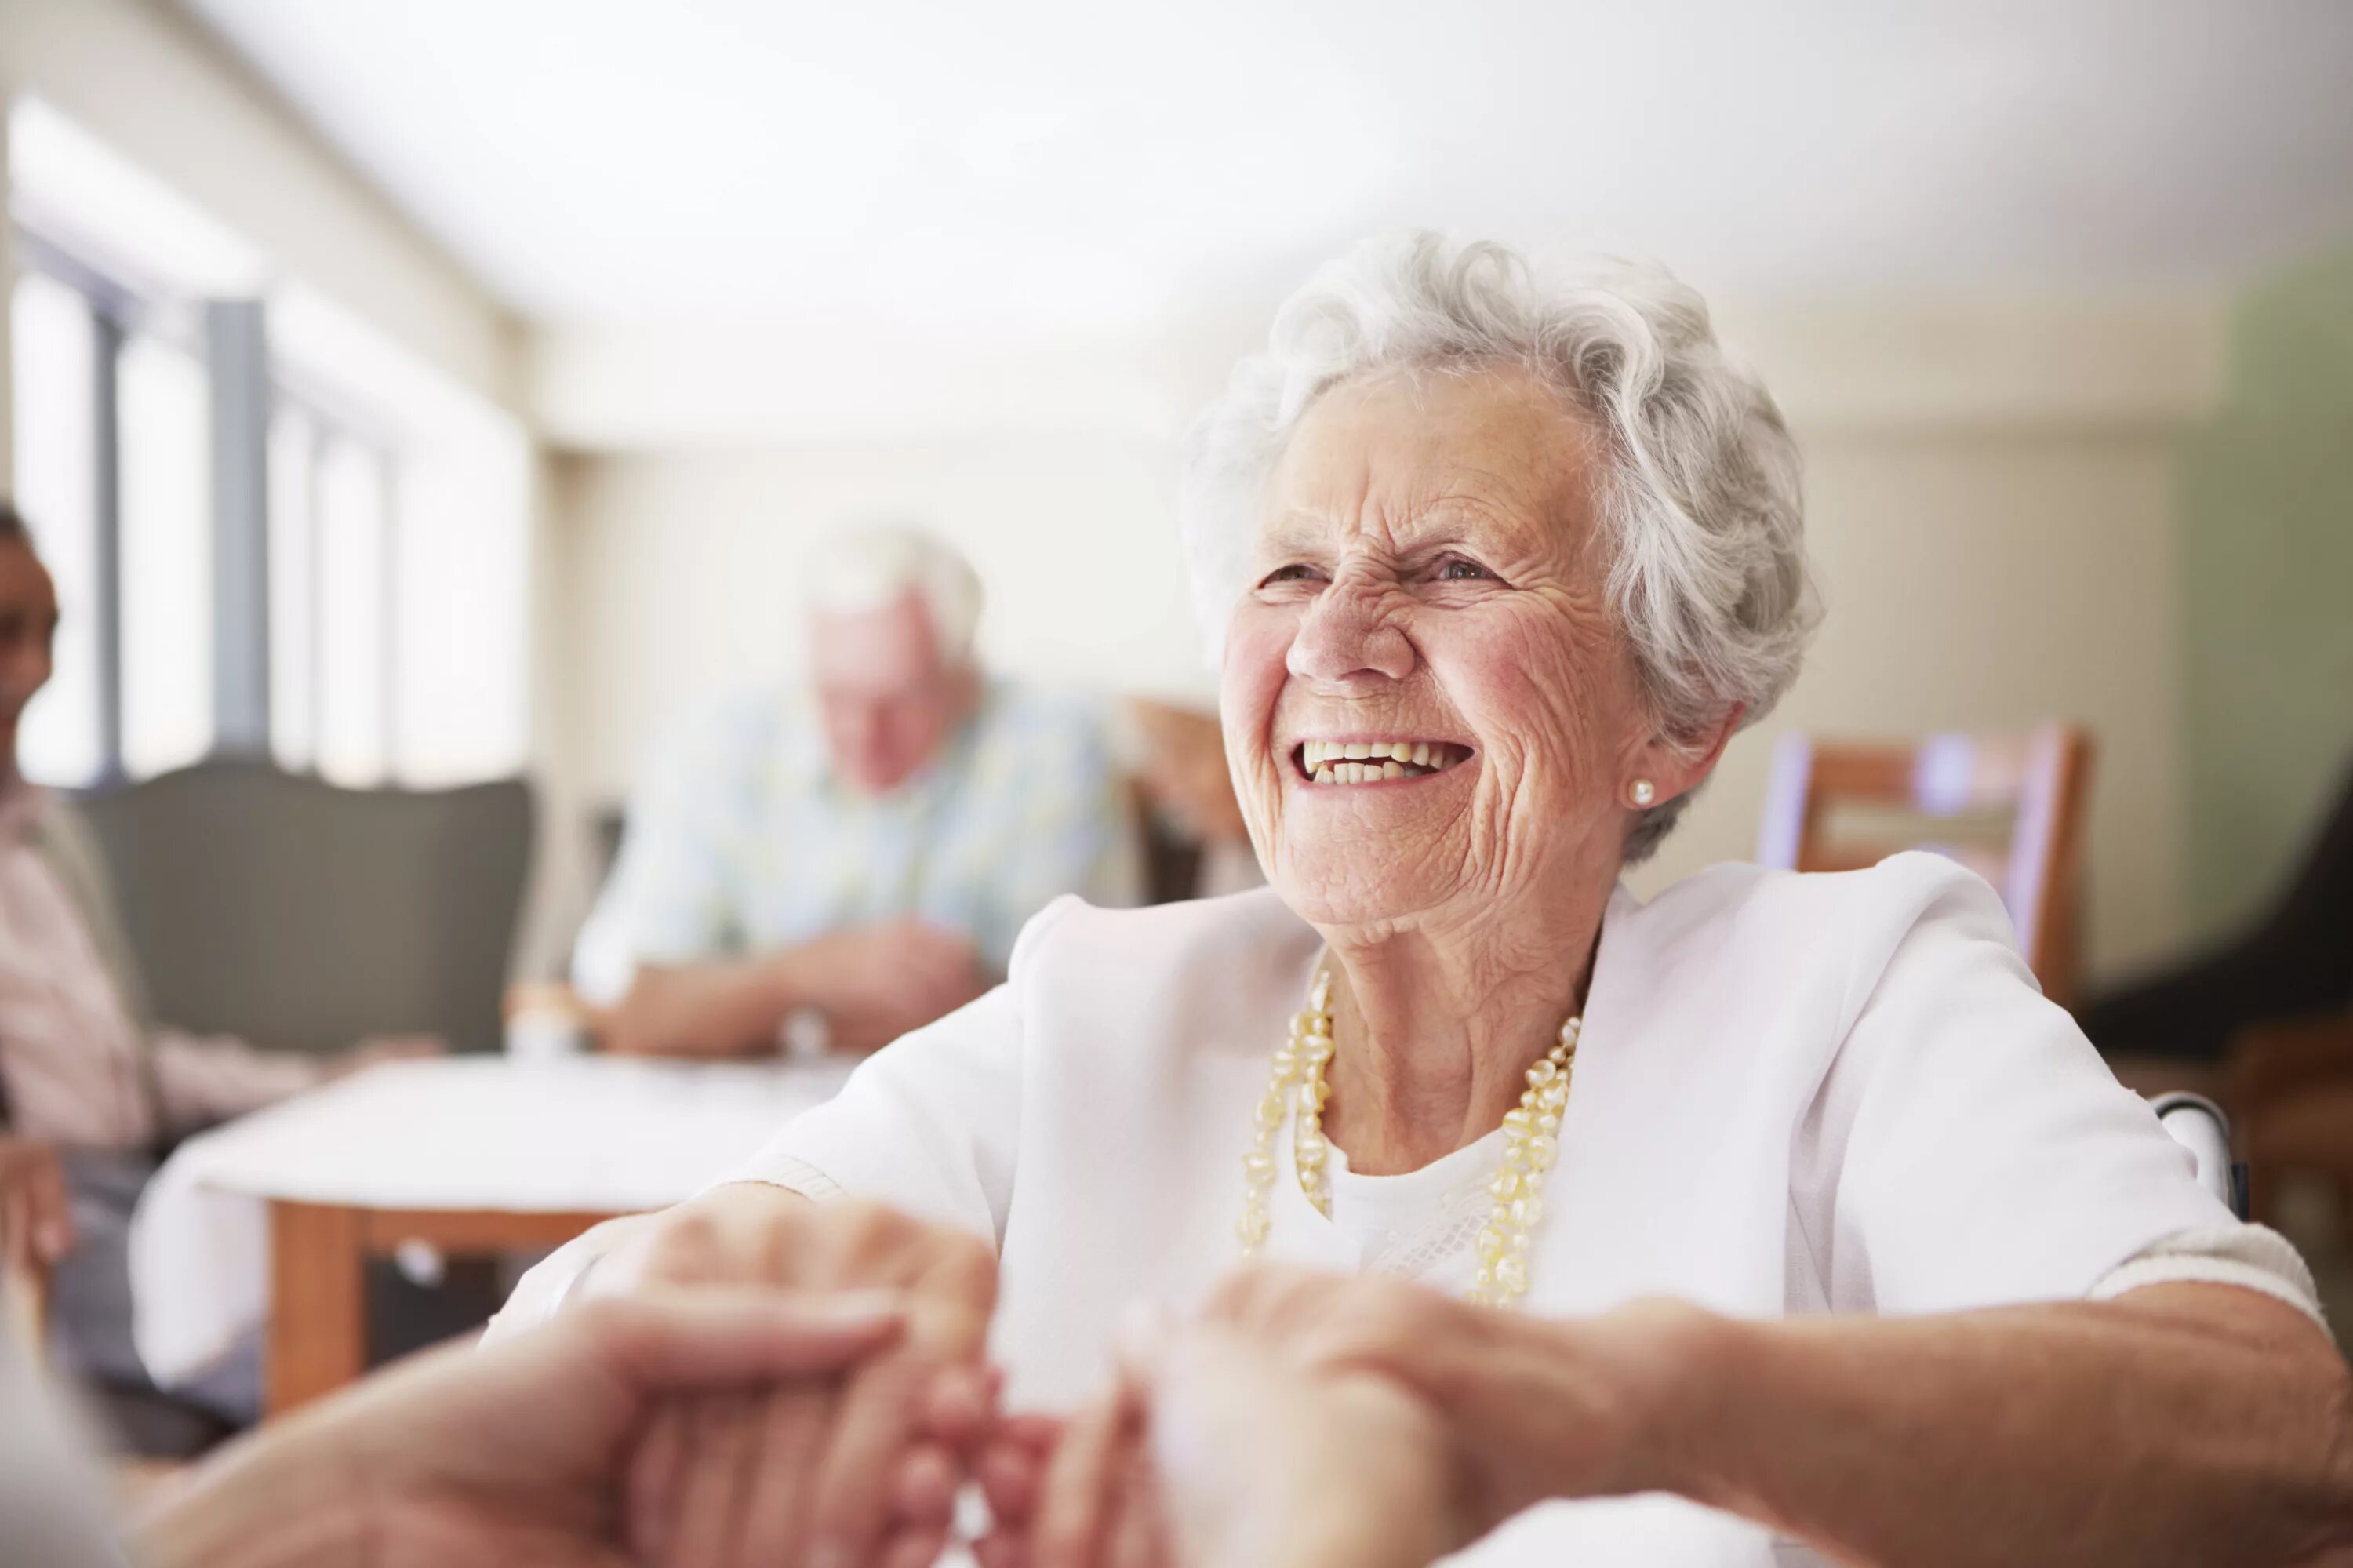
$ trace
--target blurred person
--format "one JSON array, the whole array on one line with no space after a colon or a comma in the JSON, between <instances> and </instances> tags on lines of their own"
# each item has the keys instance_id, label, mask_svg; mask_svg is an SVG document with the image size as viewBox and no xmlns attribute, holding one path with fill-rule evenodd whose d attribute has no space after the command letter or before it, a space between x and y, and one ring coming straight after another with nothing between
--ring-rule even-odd
<instances>
[{"instance_id":1,"label":"blurred person","mask_svg":"<svg viewBox=\"0 0 2353 1568\"><path fill-rule=\"evenodd\" d=\"M1076 892L1110 904L1132 902L1137 879L1132 831L1102 725L1087 707L983 676L973 650L984 595L974 569L946 544L915 529L871 528L839 535L816 556L807 602L810 685L806 693L763 692L731 705L677 750L659 758L631 804L617 863L575 948L575 984L591 1003L610 1004L605 1040L620 1053L729 1056L776 1052L789 1034L809 1046L864 1054L971 1001L1003 974L1020 926L1057 895Z\"/></svg>"},{"instance_id":2,"label":"blurred person","mask_svg":"<svg viewBox=\"0 0 2353 1568\"><path fill-rule=\"evenodd\" d=\"M16 1346L0 1340L0 1555L14 1568L210 1568L262 1563L286 1568L377 1568L413 1563L446 1568L611 1568L634 1560L618 1504L652 1409L688 1392L745 1397L784 1388L820 1389L890 1344L901 1328L899 1305L881 1294L811 1300L710 1294L610 1304L491 1351L455 1344L429 1351L273 1422L158 1488L128 1529L117 1532L94 1468L79 1450L72 1425ZM902 1516L927 1532L940 1529L951 1499L937 1486L903 1498Z\"/></svg>"},{"instance_id":3,"label":"blurred person","mask_svg":"<svg viewBox=\"0 0 2353 1568\"><path fill-rule=\"evenodd\" d=\"M69 1366L116 1387L142 1387L148 1381L132 1343L127 1244L130 1213L164 1142L384 1060L437 1053L440 1044L426 1038L371 1040L333 1056L259 1049L229 1037L201 1037L150 1024L137 968L117 916L102 859L84 822L66 801L28 783L17 768L17 736L26 707L49 679L58 609L53 585L21 515L0 502L0 1088L15 1134L53 1147L63 1167L76 1244L54 1261L50 1326ZM259 1405L258 1340L179 1396L232 1425L250 1422Z\"/></svg>"},{"instance_id":4,"label":"blurred person","mask_svg":"<svg viewBox=\"0 0 2353 1568\"><path fill-rule=\"evenodd\" d=\"M902 1288L913 1303L905 1342L852 1377L837 1405L686 1406L658 1418L688 1454L680 1506L726 1493L747 1472L805 1489L807 1538L842 1563L869 1563L885 1517L881 1477L920 1438L923 1391L994 1358L1012 1409L1049 1415L1082 1407L1111 1369L1120 1319L1138 1298L1197 1308L1294 1369L1377 1372L1426 1413L1450 1479L1436 1532L1477 1568L1564 1563L2287 1564L2353 1542L2353 1379L2320 1321L2309 1271L2282 1236L2236 1219L2140 1098L2117 1084L2068 1013L2041 995L1994 890L1950 859L1912 853L1842 875L1715 866L1642 900L1622 880L1667 836L1731 738L1795 681L1815 623L1797 448L1767 391L1718 344L1699 295L1656 270L1546 274L1502 247L1420 234L1364 246L1311 278L1187 441L1182 516L1204 627L1221 653L1225 754L1268 887L1226 898L1112 912L1061 899L1026 928L1004 987L871 1060L721 1185L667 1213L599 1226L528 1274L492 1332L520 1331L569 1300L682 1284ZM1050 1557L1051 1511L1034 1523L1041 1568L1091 1568L1082 1549Z\"/></svg>"}]
</instances>

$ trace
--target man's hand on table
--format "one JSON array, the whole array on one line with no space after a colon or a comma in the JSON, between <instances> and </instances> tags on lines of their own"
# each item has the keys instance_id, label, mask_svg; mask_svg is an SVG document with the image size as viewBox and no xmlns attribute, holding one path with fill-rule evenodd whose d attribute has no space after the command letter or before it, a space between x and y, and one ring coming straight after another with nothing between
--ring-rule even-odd
<instances>
[{"instance_id":1,"label":"man's hand on table","mask_svg":"<svg viewBox=\"0 0 2353 1568\"><path fill-rule=\"evenodd\" d=\"M379 1065L394 1063L434 1059L448 1054L448 1044L438 1036L425 1034L371 1036L328 1057L322 1076L325 1082L333 1082Z\"/></svg>"},{"instance_id":2,"label":"man's hand on table","mask_svg":"<svg viewBox=\"0 0 2353 1568\"><path fill-rule=\"evenodd\" d=\"M305 1568L605 1568L628 1561L620 1498L623 1478L652 1414L681 1396L754 1398L777 1387L828 1389L854 1364L888 1352L905 1327L901 1301L886 1293L831 1293L824 1297L714 1290L658 1292L590 1304L535 1330L489 1349L453 1346L428 1353L260 1428L164 1494L135 1531L139 1561L164 1568L213 1568L213 1564L300 1563Z\"/></svg>"},{"instance_id":3,"label":"man's hand on table","mask_svg":"<svg viewBox=\"0 0 2353 1568\"><path fill-rule=\"evenodd\" d=\"M827 1017L833 1050L867 1054L971 1001L987 989L976 949L963 934L914 919L900 919L835 932L777 954L775 960L785 988L797 1006L815 1007Z\"/></svg>"},{"instance_id":4,"label":"man's hand on table","mask_svg":"<svg viewBox=\"0 0 2353 1568\"><path fill-rule=\"evenodd\" d=\"M632 1545L651 1564L806 1564L809 1568L925 1568L945 1545L955 1490L991 1419L995 1386L982 1357L997 1286L994 1251L978 1238L857 1201L817 1204L776 1187L734 1182L667 1213L597 1261L576 1294L589 1299L650 1289L752 1285L809 1292L887 1288L905 1301L905 1331L894 1346L860 1365L840 1386L803 1386L763 1395L723 1394L675 1402L658 1414L632 1466L627 1499Z\"/></svg>"}]
</instances>

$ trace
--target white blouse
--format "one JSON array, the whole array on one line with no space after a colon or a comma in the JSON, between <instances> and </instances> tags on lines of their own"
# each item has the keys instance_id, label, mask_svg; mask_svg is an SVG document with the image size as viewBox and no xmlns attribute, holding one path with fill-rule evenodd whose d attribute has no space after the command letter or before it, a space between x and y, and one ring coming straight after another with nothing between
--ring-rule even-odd
<instances>
[{"instance_id":1,"label":"white blouse","mask_svg":"<svg viewBox=\"0 0 2353 1568\"><path fill-rule=\"evenodd\" d=\"M2092 1296L2127 1262L2150 1278L2228 1277L2312 1309L2309 1279L2284 1241L2240 1224L2196 1180L2190 1157L2114 1078L2066 1012L2040 996L1993 891L1947 859L1905 853L1866 872L1809 875L1720 865L1643 904L1621 886L1608 907L1524 1311L1565 1318L1662 1293L1753 1319L1820 1311L1917 1313ZM871 1058L834 1100L794 1120L744 1172L820 1196L846 1190L992 1238L1002 1260L994 1341L1012 1408L1067 1408L1102 1383L1113 1325L1138 1298L1182 1307L1235 1263L1253 1105L1319 952L1319 938L1268 890L1218 900L1113 912L1063 899L1022 934L1006 986ZM1491 1138L1406 1176L1335 1174L1330 1220L1303 1196L1282 1134L1267 1256L1339 1270L1381 1269L1461 1292L1499 1145ZM1650 1497L1539 1507L1460 1557L1478 1568L1555 1563L1757 1564L1815 1560L1757 1527L1676 1499Z\"/></svg>"}]
</instances>

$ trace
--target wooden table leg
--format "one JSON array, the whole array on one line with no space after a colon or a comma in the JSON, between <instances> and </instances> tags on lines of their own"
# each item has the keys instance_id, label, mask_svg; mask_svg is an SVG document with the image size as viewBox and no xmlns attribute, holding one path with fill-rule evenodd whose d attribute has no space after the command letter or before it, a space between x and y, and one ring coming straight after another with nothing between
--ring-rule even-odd
<instances>
[{"instance_id":1,"label":"wooden table leg","mask_svg":"<svg viewBox=\"0 0 2353 1568\"><path fill-rule=\"evenodd\" d=\"M364 1264L362 1213L353 1208L275 1201L271 1202L272 1300L265 1354L265 1414L273 1416L357 1380L365 1370L366 1339Z\"/></svg>"}]
</instances>

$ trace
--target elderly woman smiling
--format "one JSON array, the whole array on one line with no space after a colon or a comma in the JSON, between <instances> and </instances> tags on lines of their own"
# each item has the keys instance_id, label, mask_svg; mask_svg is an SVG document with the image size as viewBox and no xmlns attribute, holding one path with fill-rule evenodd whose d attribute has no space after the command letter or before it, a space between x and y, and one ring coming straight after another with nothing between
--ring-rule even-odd
<instances>
[{"instance_id":1,"label":"elderly woman smiling","mask_svg":"<svg viewBox=\"0 0 2353 1568\"><path fill-rule=\"evenodd\" d=\"M1114 913L1065 899L1026 930L1003 988L881 1054L728 1184L667 1215L596 1234L542 1268L510 1314L525 1319L597 1255L586 1291L676 1278L904 1289L917 1304L907 1343L828 1396L674 1412L645 1442L631 1500L647 1550L674 1561L748 1561L802 1541L812 1563L923 1562L939 1546L946 1492L978 1442L1002 1526L991 1555L1082 1564L1109 1550L1103 1475L1050 1420L991 1425L978 1365L1002 1367L1007 1408L1069 1412L1110 1377L1115 1328L1135 1302L1160 1303L1290 1370L1270 1391L1366 1377L1419 1413L1428 1487L1372 1486L1300 1453L1285 1506L1388 1519L1365 1560L1627 1563L2175 1562L2293 1562L2348 1541L2347 1380L2295 1255L2271 1233L2238 1224L2022 966L1993 892L1953 863L1917 854L1841 876L1717 867L1641 903L1619 880L1666 834L1735 732L1768 710L1795 677L1812 621L1795 450L1771 399L1717 347L1699 298L1662 275L1546 281L1504 249L1421 236L1355 252L1295 295L1188 443L1185 523L1200 603L1221 640L1225 743L1268 889L1223 900ZM1076 1425L1099 1459L1112 1425Z\"/></svg>"}]
</instances>

